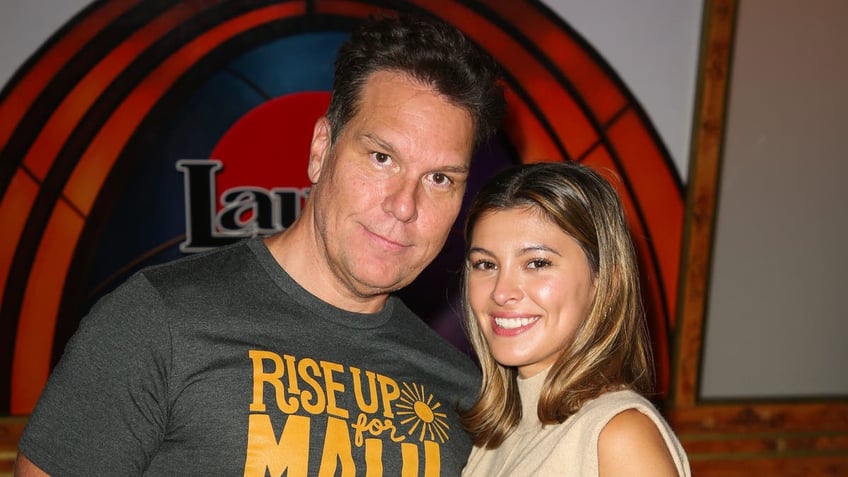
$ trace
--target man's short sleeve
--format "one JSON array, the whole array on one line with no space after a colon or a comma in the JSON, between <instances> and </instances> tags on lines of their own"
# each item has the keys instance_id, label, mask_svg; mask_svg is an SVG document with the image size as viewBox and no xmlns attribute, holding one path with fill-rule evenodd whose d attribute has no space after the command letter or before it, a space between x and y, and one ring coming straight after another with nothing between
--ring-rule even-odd
<instances>
[{"instance_id":1,"label":"man's short sleeve","mask_svg":"<svg viewBox=\"0 0 848 477\"><path fill-rule=\"evenodd\" d=\"M61 359L53 371L22 436L19 446L21 453L47 473L55 475L137 475L142 472L162 441L167 420L168 404L168 379L171 355L171 343L166 311L158 293L142 275L137 274L114 292L102 298L82 321L78 330L69 342Z\"/></svg>"}]
</instances>

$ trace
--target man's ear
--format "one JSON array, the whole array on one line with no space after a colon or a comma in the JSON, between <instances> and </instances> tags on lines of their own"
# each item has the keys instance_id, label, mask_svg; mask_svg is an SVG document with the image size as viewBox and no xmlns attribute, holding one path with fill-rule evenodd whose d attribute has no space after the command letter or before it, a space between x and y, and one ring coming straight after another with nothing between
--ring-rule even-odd
<instances>
[{"instance_id":1,"label":"man's ear","mask_svg":"<svg viewBox=\"0 0 848 477\"><path fill-rule=\"evenodd\" d=\"M310 149L308 167L308 176L312 184L318 183L322 171L328 156L329 156L331 147L331 132L329 122L325 116L321 116L315 123Z\"/></svg>"}]
</instances>

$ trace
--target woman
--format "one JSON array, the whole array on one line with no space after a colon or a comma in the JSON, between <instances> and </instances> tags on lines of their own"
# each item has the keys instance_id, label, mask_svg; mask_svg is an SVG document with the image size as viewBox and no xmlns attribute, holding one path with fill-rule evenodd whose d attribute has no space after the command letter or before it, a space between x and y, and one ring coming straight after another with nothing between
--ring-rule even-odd
<instances>
[{"instance_id":1,"label":"woman","mask_svg":"<svg viewBox=\"0 0 848 477\"><path fill-rule=\"evenodd\" d=\"M483 371L483 385L476 404L464 413L463 423L474 436L475 445L462 476L689 476L687 456L668 425L644 395L651 391L653 382L652 360L641 300L635 255L618 196L607 181L587 167L571 163L542 163L512 168L497 175L482 188L470 207L466 224L467 256L464 279L465 325Z\"/></svg>"}]
</instances>

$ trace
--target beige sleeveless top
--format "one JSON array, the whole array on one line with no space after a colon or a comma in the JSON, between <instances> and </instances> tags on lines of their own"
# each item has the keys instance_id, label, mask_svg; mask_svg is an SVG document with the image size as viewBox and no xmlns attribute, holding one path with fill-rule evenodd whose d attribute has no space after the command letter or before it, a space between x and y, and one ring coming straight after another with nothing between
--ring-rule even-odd
<instances>
[{"instance_id":1,"label":"beige sleeveless top","mask_svg":"<svg viewBox=\"0 0 848 477\"><path fill-rule=\"evenodd\" d=\"M598 477L598 443L600 432L613 417L624 410L635 409L650 417L660 431L674 461L680 476L691 477L687 456L681 445L666 422L650 402L633 391L625 390L607 393L587 403L576 413L560 424L542 426L537 417L537 402L547 373L543 372L527 379L517 379L522 402L522 420L499 448L492 450L474 447L461 476L466 477L480 477L565 476Z\"/></svg>"}]
</instances>

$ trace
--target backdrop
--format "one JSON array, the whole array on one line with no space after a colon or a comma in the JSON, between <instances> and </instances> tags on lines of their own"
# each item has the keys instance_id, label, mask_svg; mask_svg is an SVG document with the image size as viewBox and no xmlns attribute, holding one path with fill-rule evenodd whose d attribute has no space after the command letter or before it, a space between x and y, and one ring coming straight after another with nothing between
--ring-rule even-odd
<instances>
[{"instance_id":1,"label":"backdrop","mask_svg":"<svg viewBox=\"0 0 848 477\"><path fill-rule=\"evenodd\" d=\"M304 172L312 123L326 108L335 52L359 20L382 9L419 11L452 22L498 59L505 71L510 112L500 134L477 153L469 188L470 196L491 173L516 162L579 161L601 170L614 181L625 203L639 255L662 393L668 391L669 335L673 327L683 216L683 186L667 150L628 87L584 38L541 3L486 1L217 1L107 0L95 2L72 19L19 69L0 94L0 287L0 414L29 414L67 340L92 303L142 267L182 257L250 236L283 230L297 215L309 185ZM468 350L457 321L457 288L463 248L460 228L455 226L442 254L403 295L413 309L456 346Z\"/></svg>"}]
</instances>

